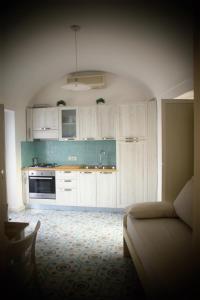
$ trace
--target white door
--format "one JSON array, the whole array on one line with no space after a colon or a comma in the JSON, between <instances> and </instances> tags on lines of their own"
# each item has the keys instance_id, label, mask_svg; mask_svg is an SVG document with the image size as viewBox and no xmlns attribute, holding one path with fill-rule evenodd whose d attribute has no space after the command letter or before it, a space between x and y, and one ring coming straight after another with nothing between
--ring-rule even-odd
<instances>
[{"instance_id":1,"label":"white door","mask_svg":"<svg viewBox=\"0 0 200 300\"><path fill-rule=\"evenodd\" d=\"M5 143L4 122L4 105L0 104L0 145L1 143L0 152L0 241L1 239L0 248L0 273L3 274L5 266L5 259L6 243L7 239L5 235L4 223L7 219L8 218L7 213L7 208L6 191L6 187L5 166Z\"/></svg>"},{"instance_id":2,"label":"white door","mask_svg":"<svg viewBox=\"0 0 200 300\"><path fill-rule=\"evenodd\" d=\"M33 141L33 109L31 108L26 108L26 141Z\"/></svg>"},{"instance_id":3,"label":"white door","mask_svg":"<svg viewBox=\"0 0 200 300\"><path fill-rule=\"evenodd\" d=\"M0 104L0 145L1 143L0 152L0 222L7 220L7 206L6 187L6 183L5 164L5 132L4 113L4 105Z\"/></svg>"},{"instance_id":4,"label":"white door","mask_svg":"<svg viewBox=\"0 0 200 300\"><path fill-rule=\"evenodd\" d=\"M22 171L22 190L23 204L25 204L26 205L29 201L29 182L28 171Z\"/></svg>"},{"instance_id":5,"label":"white door","mask_svg":"<svg viewBox=\"0 0 200 300\"><path fill-rule=\"evenodd\" d=\"M11 110L6 109L4 113L5 113L5 153L6 175L6 181L7 189L6 191L8 208L11 210L18 208L23 208L23 206L22 202L20 198L17 194L17 172L16 151L16 145L15 124L15 112Z\"/></svg>"},{"instance_id":6,"label":"white door","mask_svg":"<svg viewBox=\"0 0 200 300\"><path fill-rule=\"evenodd\" d=\"M78 205L81 206L95 207L96 205L96 173L94 172L88 172L84 171L86 172L80 172L78 176L78 186L79 196Z\"/></svg>"},{"instance_id":7,"label":"white door","mask_svg":"<svg viewBox=\"0 0 200 300\"><path fill-rule=\"evenodd\" d=\"M97 117L96 106L91 106L87 107L79 107L78 111L79 119L79 131L80 139L91 140L89 139L93 140L97 138Z\"/></svg>"},{"instance_id":8,"label":"white door","mask_svg":"<svg viewBox=\"0 0 200 300\"><path fill-rule=\"evenodd\" d=\"M146 103L135 103L137 104L124 105L120 105L119 108L118 130L119 131L117 135L119 139L126 139L136 137L146 137L147 133L147 107Z\"/></svg>"},{"instance_id":9,"label":"white door","mask_svg":"<svg viewBox=\"0 0 200 300\"><path fill-rule=\"evenodd\" d=\"M97 110L98 116L97 114L98 120L98 134L101 139L115 139L116 137L116 106L112 105L106 105L102 104L104 105L98 105Z\"/></svg>"},{"instance_id":10,"label":"white door","mask_svg":"<svg viewBox=\"0 0 200 300\"><path fill-rule=\"evenodd\" d=\"M116 173L114 172L101 172L97 173L97 207L105 207L116 208L116 194L117 196L116 189Z\"/></svg>"},{"instance_id":11,"label":"white door","mask_svg":"<svg viewBox=\"0 0 200 300\"><path fill-rule=\"evenodd\" d=\"M142 202L146 201L147 179L147 173L146 150L146 141L139 141L137 142L119 142L117 146L118 147L117 151L118 161L118 170L119 168L118 177L118 207L125 207L134 203L138 202Z\"/></svg>"}]
</instances>

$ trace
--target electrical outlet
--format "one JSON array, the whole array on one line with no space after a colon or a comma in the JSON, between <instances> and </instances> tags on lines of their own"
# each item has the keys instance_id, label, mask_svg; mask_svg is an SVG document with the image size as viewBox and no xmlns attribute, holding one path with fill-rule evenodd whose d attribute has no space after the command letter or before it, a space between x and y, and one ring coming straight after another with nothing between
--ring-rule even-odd
<instances>
[{"instance_id":1,"label":"electrical outlet","mask_svg":"<svg viewBox=\"0 0 200 300\"><path fill-rule=\"evenodd\" d=\"M68 160L71 161L77 161L77 156L68 156Z\"/></svg>"}]
</instances>

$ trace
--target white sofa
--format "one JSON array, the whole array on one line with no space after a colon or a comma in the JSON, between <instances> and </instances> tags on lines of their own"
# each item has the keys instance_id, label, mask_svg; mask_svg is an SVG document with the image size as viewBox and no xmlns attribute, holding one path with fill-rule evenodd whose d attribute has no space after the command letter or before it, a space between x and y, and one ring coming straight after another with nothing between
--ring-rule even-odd
<instances>
[{"instance_id":1,"label":"white sofa","mask_svg":"<svg viewBox=\"0 0 200 300\"><path fill-rule=\"evenodd\" d=\"M128 208L124 217L124 229L123 233L124 241L124 256L131 256L146 293L149 298L154 297L171 299L173 295L180 295L184 289L186 293L191 291L189 287L193 284L193 276L194 272L192 238L192 205L193 183L193 177L186 184L173 203L167 202L150 202L134 204Z\"/></svg>"}]
</instances>

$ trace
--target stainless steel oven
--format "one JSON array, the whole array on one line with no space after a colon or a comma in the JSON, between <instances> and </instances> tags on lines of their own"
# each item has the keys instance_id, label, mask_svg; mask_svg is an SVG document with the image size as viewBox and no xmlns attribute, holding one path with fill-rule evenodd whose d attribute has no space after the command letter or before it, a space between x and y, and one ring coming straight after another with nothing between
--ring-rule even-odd
<instances>
[{"instance_id":1,"label":"stainless steel oven","mask_svg":"<svg viewBox=\"0 0 200 300\"><path fill-rule=\"evenodd\" d=\"M41 170L43 171L37 170L33 170L29 171L29 198L36 199L54 199L56 198L55 185L55 171L49 170Z\"/></svg>"}]
</instances>

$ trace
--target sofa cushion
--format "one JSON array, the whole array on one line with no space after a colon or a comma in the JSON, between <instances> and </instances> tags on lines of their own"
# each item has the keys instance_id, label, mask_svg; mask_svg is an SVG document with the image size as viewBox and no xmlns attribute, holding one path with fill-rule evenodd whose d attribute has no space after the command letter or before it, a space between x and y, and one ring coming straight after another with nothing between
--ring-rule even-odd
<instances>
[{"instance_id":1,"label":"sofa cushion","mask_svg":"<svg viewBox=\"0 0 200 300\"><path fill-rule=\"evenodd\" d=\"M150 202L138 203L134 204L126 209L126 213L127 213L131 214L134 218L138 219L153 218L170 218L177 217L173 204L169 202L163 201L161 202Z\"/></svg>"},{"instance_id":2,"label":"sofa cushion","mask_svg":"<svg viewBox=\"0 0 200 300\"><path fill-rule=\"evenodd\" d=\"M176 213L188 226L192 227L192 208L193 190L193 180L194 182L193 176L185 185L180 192L174 202L174 206Z\"/></svg>"},{"instance_id":3,"label":"sofa cushion","mask_svg":"<svg viewBox=\"0 0 200 300\"><path fill-rule=\"evenodd\" d=\"M143 266L147 278L150 285L154 289L162 289L166 290L176 288L179 283L181 285L186 283L192 272L192 235L192 230L183 222L179 219L175 218L147 219L135 219L129 214L127 217L127 232L130 239Z\"/></svg>"}]
</instances>

